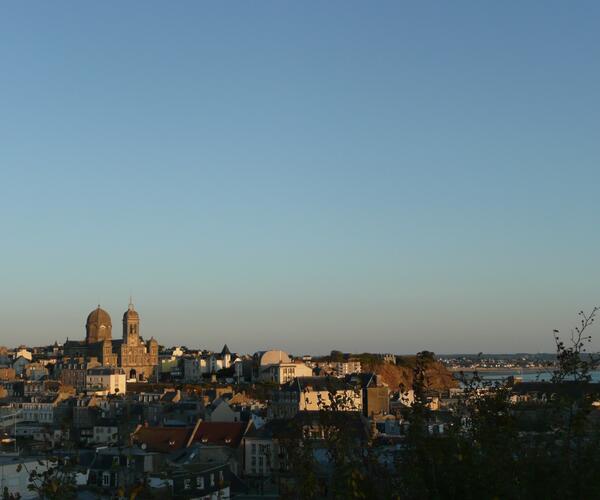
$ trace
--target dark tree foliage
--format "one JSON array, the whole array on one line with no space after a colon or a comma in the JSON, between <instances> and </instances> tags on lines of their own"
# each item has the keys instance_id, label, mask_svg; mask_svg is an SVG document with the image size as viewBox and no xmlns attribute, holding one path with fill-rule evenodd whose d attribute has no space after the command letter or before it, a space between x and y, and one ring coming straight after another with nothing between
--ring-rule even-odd
<instances>
[{"instance_id":1,"label":"dark tree foliage","mask_svg":"<svg viewBox=\"0 0 600 500\"><path fill-rule=\"evenodd\" d=\"M76 498L75 464L71 459L58 456L51 455L38 462L39 467L28 469L26 465L19 465L18 470L24 467L29 473L29 482L28 489L37 495L41 499L47 500L72 499Z\"/></svg>"},{"instance_id":2,"label":"dark tree foliage","mask_svg":"<svg viewBox=\"0 0 600 500\"><path fill-rule=\"evenodd\" d=\"M330 353L329 360L332 362L343 362L345 358L344 353L340 351L336 350L332 350Z\"/></svg>"},{"instance_id":3,"label":"dark tree foliage","mask_svg":"<svg viewBox=\"0 0 600 500\"><path fill-rule=\"evenodd\" d=\"M566 345L557 337L557 367L550 386L557 384L556 396L545 402L520 402L515 400L509 384L488 384L478 377L463 381L465 389L457 409L453 414L446 435L434 436L425 430L426 423L431 420L422 389L422 356L418 356L415 371L415 403L408 415L409 427L406 449L394 487L401 498L443 499L448 498L474 499L485 498L527 499L532 498L596 498L600 496L600 477L596 470L600 466L599 431L592 402L598 395L590 392L591 370L596 367L594 357L584 356L584 346L590 339L585 330L592 324L597 308L588 315L580 313L582 323L572 332L570 345Z\"/></svg>"}]
</instances>

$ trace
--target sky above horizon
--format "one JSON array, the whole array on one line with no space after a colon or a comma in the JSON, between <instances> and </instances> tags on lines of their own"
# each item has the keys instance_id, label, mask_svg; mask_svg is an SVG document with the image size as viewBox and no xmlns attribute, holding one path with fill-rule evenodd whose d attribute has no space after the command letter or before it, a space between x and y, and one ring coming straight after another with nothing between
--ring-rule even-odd
<instances>
[{"instance_id":1,"label":"sky above horizon","mask_svg":"<svg viewBox=\"0 0 600 500\"><path fill-rule=\"evenodd\" d=\"M577 312L600 303L598 278L600 154L600 3L596 2L164 2L58 2L5 2L0 7L0 344L42 344L84 337L85 316L100 303L112 316L114 337L120 337L120 319L133 293L144 337L155 336L161 344L220 349L225 342L237 353L278 347L296 354L331 351L412 353L426 348L438 353L553 351L552 328L566 330L577 322Z\"/></svg>"}]
</instances>

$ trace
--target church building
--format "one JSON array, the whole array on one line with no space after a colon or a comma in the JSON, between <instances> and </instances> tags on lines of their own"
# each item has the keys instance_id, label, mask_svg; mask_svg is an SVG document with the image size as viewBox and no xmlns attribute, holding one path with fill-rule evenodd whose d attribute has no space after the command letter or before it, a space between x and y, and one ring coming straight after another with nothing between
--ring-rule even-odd
<instances>
[{"instance_id":1,"label":"church building","mask_svg":"<svg viewBox=\"0 0 600 500\"><path fill-rule=\"evenodd\" d=\"M140 318L131 301L122 318L123 330L122 339L112 340L112 323L110 315L99 306L88 315L86 323L86 339L82 341L67 341L64 346L65 356L81 362L97 361L100 365L119 367L123 369L127 379L148 380L155 376L158 363L158 343L153 337L145 343L140 335Z\"/></svg>"}]
</instances>

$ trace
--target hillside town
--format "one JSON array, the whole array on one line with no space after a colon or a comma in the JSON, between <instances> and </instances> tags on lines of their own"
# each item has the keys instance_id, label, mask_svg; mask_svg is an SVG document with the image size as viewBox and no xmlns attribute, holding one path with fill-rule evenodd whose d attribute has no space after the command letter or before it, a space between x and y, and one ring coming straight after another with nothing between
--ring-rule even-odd
<instances>
[{"instance_id":1,"label":"hillside town","mask_svg":"<svg viewBox=\"0 0 600 500\"><path fill-rule=\"evenodd\" d=\"M0 490L19 498L37 498L31 487L32 471L49 468L57 456L69 466L76 498L129 498L134 491L142 498L285 498L297 487L290 450L286 448L296 428L311 439L311 448L319 465L317 481L323 491L331 486L332 474L323 414L334 415L351 439L374 448L383 462L397 460L408 428L406 411L414 402L415 363L410 358L388 354L351 355L336 351L324 357L297 356L275 349L246 354L234 352L225 344L219 352L190 349L184 346L162 347L156 339L143 340L140 317L131 302L122 317L122 338L113 338L111 316L99 306L87 316L84 339L38 347L1 348L0 357L0 431L2 435ZM434 436L446 432L463 391L459 383L431 352L424 355L428 361L424 397L430 413L425 427ZM515 401L546 397L547 388L534 384L513 384Z\"/></svg>"}]
</instances>

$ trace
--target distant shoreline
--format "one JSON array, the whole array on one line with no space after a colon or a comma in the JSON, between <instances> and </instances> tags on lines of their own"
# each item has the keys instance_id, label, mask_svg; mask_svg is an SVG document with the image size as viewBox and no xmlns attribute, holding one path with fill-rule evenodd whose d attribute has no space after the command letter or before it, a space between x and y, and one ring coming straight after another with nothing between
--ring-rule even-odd
<instances>
[{"instance_id":1,"label":"distant shoreline","mask_svg":"<svg viewBox=\"0 0 600 500\"><path fill-rule=\"evenodd\" d=\"M468 368L452 367L447 369L453 372L489 372L512 373L517 373L521 372L526 373L532 373L543 372L548 370L552 371L554 367L538 367L534 368L530 367L524 368L493 368L489 367L483 368Z\"/></svg>"}]
</instances>

